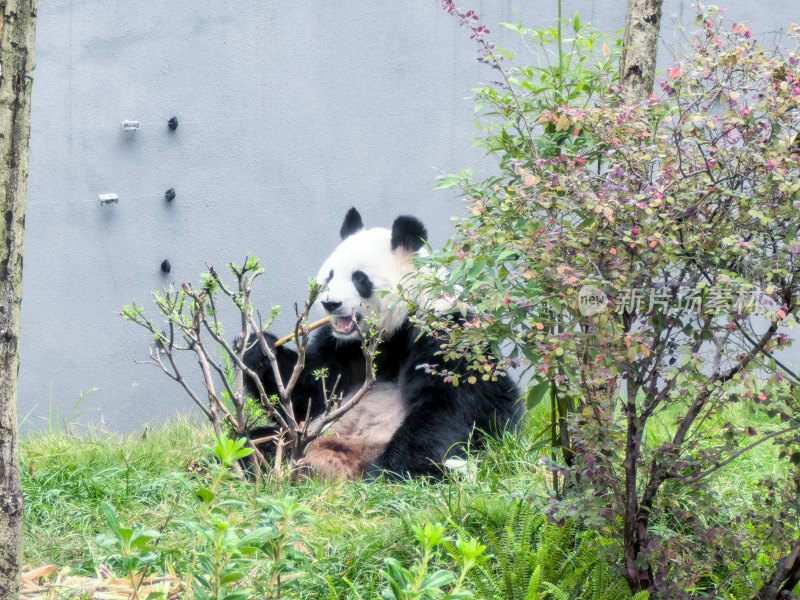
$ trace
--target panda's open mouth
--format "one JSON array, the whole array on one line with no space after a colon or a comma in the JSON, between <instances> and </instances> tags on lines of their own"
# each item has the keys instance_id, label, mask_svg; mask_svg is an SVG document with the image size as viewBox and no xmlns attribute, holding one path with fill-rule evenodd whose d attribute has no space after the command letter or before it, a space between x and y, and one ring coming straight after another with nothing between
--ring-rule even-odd
<instances>
[{"instance_id":1,"label":"panda's open mouth","mask_svg":"<svg viewBox=\"0 0 800 600\"><path fill-rule=\"evenodd\" d=\"M356 329L357 325L361 318L354 310L350 315L342 316L331 316L332 326L335 332L341 335L349 335Z\"/></svg>"},{"instance_id":2,"label":"panda's open mouth","mask_svg":"<svg viewBox=\"0 0 800 600\"><path fill-rule=\"evenodd\" d=\"M333 318L332 323L334 329L337 333L344 334L348 334L354 330L355 326L355 322L353 318L349 316L344 317L337 317Z\"/></svg>"}]
</instances>

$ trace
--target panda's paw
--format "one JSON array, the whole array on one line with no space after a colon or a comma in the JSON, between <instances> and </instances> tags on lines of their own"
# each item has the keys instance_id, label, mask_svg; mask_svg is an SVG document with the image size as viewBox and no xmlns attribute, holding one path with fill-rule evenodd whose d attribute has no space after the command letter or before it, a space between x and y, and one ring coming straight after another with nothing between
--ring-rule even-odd
<instances>
[{"instance_id":1,"label":"panda's paw","mask_svg":"<svg viewBox=\"0 0 800 600\"><path fill-rule=\"evenodd\" d=\"M364 462L364 446L359 440L331 435L314 440L308 448L306 455L306 463L316 475L322 478L331 480L338 479L355 480L360 478L365 467Z\"/></svg>"}]
</instances>

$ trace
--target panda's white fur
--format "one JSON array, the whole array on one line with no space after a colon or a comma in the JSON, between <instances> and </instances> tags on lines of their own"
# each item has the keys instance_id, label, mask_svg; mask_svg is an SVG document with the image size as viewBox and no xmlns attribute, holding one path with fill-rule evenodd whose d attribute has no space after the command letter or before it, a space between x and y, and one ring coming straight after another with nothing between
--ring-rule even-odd
<instances>
[{"instance_id":1,"label":"panda's white fur","mask_svg":"<svg viewBox=\"0 0 800 600\"><path fill-rule=\"evenodd\" d=\"M317 281L326 285L319 302L341 302L341 306L329 314L334 320L334 335L343 339L359 337L358 329L354 327L347 331L342 331L347 327L337 328L336 319L348 319L354 316L359 323L372 312L376 315L376 329L392 334L403 324L408 312L408 304L398 300L395 293L400 282L414 270L411 259L415 253L402 246L392 250L391 245L392 232L385 228L361 229L343 240L320 268ZM365 299L359 295L351 279L353 271L360 271L367 274L373 287L372 297Z\"/></svg>"}]
</instances>

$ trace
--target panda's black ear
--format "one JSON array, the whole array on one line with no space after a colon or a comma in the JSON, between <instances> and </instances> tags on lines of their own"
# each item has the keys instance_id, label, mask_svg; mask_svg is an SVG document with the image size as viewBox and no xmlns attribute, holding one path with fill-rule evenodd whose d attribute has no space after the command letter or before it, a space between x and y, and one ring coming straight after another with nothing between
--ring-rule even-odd
<instances>
[{"instance_id":1,"label":"panda's black ear","mask_svg":"<svg viewBox=\"0 0 800 600\"><path fill-rule=\"evenodd\" d=\"M340 235L342 239L346 238L360 230L363 229L363 222L360 214L353 206L347 212L343 223L340 230Z\"/></svg>"},{"instance_id":2,"label":"panda's black ear","mask_svg":"<svg viewBox=\"0 0 800 600\"><path fill-rule=\"evenodd\" d=\"M416 218L412 216L400 216L394 222L392 227L391 244L392 251L402 247L409 251L417 251L424 245L424 241L427 237L427 231L423 224Z\"/></svg>"}]
</instances>

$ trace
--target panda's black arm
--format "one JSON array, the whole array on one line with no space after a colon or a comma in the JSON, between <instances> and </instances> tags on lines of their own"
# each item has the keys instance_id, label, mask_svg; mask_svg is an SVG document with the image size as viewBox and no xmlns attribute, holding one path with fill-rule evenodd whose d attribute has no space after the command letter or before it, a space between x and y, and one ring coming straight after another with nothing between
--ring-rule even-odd
<instances>
[{"instance_id":1,"label":"panda's black arm","mask_svg":"<svg viewBox=\"0 0 800 600\"><path fill-rule=\"evenodd\" d=\"M255 372L262 384L267 395L278 395L279 391L269 357L265 353L253 334L248 341L249 349L244 353L243 361L246 366ZM297 360L297 353L284 345L276 349L274 345L278 337L274 335L265 331L264 336L268 345L275 355L282 382L288 382ZM253 397L258 398L259 393L256 384L248 377L245 383L246 391Z\"/></svg>"},{"instance_id":2,"label":"panda's black arm","mask_svg":"<svg viewBox=\"0 0 800 600\"><path fill-rule=\"evenodd\" d=\"M512 379L503 379L493 382L480 381L455 387L440 376L426 372L422 365L428 364L441 368L437 363L438 342L429 337L419 338L413 329L407 327L384 348L384 360L403 364L397 377L401 384L403 401L408 412L402 424L396 431L382 454L373 463L368 474L374 475L383 470L402 476L442 476L442 464L447 457L462 454L468 443L475 447L481 445L482 438L472 433L498 435L503 429L516 427L521 415L518 392ZM466 375L466 364L454 363L446 366L462 375Z\"/></svg>"},{"instance_id":3,"label":"panda's black arm","mask_svg":"<svg viewBox=\"0 0 800 600\"><path fill-rule=\"evenodd\" d=\"M306 350L305 365L292 391L293 406L297 420L304 420L307 414L313 417L323 412L325 391L322 380L314 374L320 370L325 370L326 382L325 387L329 393L335 382L339 379L339 392L346 392L355 384L353 370L349 367L355 350L360 353L360 344L341 345L336 348L329 332L328 326L314 332ZM253 335L249 342L249 348L244 356L244 363L258 375L267 394L272 395L279 393L269 358L264 354L260 344L256 343ZM265 332L266 341L275 354L282 382L286 384L289 380L297 362L298 353L285 345L274 349L274 344L277 339L273 334ZM248 378L245 385L248 393L254 397L258 397L257 386ZM311 410L308 414L308 403L311 399Z\"/></svg>"}]
</instances>

